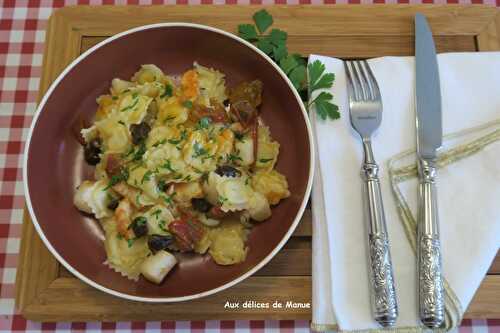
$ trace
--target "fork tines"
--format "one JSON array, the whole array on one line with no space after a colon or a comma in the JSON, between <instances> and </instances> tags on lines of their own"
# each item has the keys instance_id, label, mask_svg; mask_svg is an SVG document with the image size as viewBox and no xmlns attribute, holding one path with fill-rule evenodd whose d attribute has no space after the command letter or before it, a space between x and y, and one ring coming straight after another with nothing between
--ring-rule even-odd
<instances>
[{"instance_id":1,"label":"fork tines","mask_svg":"<svg viewBox=\"0 0 500 333\"><path fill-rule=\"evenodd\" d=\"M345 61L344 64L350 90L354 94L349 94L349 98L355 101L372 100L380 99L380 93L379 88L372 71L366 60L357 60L355 61Z\"/></svg>"}]
</instances>

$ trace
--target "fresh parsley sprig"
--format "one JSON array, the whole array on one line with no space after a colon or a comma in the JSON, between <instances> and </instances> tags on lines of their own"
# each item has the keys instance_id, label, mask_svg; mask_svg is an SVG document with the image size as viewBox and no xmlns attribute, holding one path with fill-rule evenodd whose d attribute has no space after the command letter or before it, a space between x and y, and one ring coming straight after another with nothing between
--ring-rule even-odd
<instances>
[{"instance_id":1,"label":"fresh parsley sprig","mask_svg":"<svg viewBox=\"0 0 500 333\"><path fill-rule=\"evenodd\" d=\"M335 79L335 75L332 73L325 73L325 65L318 60L316 60L309 64L308 69L309 78L308 83L308 95L311 96L314 91L318 90L331 88ZM310 109L312 105L314 105L317 113L321 119L325 120L328 118L332 120L339 119L340 115L338 106L332 103L333 95L328 92L322 91L311 101L307 105L307 109Z\"/></svg>"},{"instance_id":2,"label":"fresh parsley sprig","mask_svg":"<svg viewBox=\"0 0 500 333\"><path fill-rule=\"evenodd\" d=\"M312 101L307 102L313 92L317 90L332 88L335 77L333 73L325 73L325 66L318 59L308 66L306 59L299 54L290 54L286 45L288 36L286 32L282 30L274 28L267 32L274 22L272 16L264 9L256 12L253 16L253 20L255 24L240 24L238 27L238 35L242 38L252 43L262 51L272 58L286 74L304 101L307 109L310 110L313 106L322 120L330 119L334 120L340 118L339 107L333 103L333 95L324 91L320 92Z\"/></svg>"},{"instance_id":3,"label":"fresh parsley sprig","mask_svg":"<svg viewBox=\"0 0 500 333\"><path fill-rule=\"evenodd\" d=\"M306 84L306 61L298 54L289 54L286 44L288 36L286 32L282 30L274 28L266 33L273 23L273 17L264 9L256 12L253 17L255 25L249 24L242 24L238 26L238 33L240 37L252 43L269 56L280 66L290 79L295 88L300 92L305 90Z\"/></svg>"}]
</instances>

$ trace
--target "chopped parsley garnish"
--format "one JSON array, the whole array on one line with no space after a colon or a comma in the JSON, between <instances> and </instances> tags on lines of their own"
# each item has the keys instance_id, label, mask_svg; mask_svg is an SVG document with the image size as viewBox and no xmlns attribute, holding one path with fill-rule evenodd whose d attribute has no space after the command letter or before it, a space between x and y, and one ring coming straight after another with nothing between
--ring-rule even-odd
<instances>
[{"instance_id":1,"label":"chopped parsley garnish","mask_svg":"<svg viewBox=\"0 0 500 333\"><path fill-rule=\"evenodd\" d=\"M138 161L142 160L142 158L146 151L146 145L142 142L141 142L137 150L133 155L133 161Z\"/></svg>"},{"instance_id":2,"label":"chopped parsley garnish","mask_svg":"<svg viewBox=\"0 0 500 333\"><path fill-rule=\"evenodd\" d=\"M138 93L136 92L135 91L132 95L132 99L133 97L134 99L138 97Z\"/></svg>"},{"instance_id":3,"label":"chopped parsley garnish","mask_svg":"<svg viewBox=\"0 0 500 333\"><path fill-rule=\"evenodd\" d=\"M187 138L187 131L184 129L183 131L182 129L179 139L170 139L167 141L171 144L176 145L178 144Z\"/></svg>"},{"instance_id":4,"label":"chopped parsley garnish","mask_svg":"<svg viewBox=\"0 0 500 333\"><path fill-rule=\"evenodd\" d=\"M160 98L171 97L173 94L173 90L171 85L167 84L164 91L160 97Z\"/></svg>"},{"instance_id":5,"label":"chopped parsley garnish","mask_svg":"<svg viewBox=\"0 0 500 333\"><path fill-rule=\"evenodd\" d=\"M140 99L136 98L133 104L126 107L120 110L120 112L124 112L131 109L134 109L137 105L139 101L139 100Z\"/></svg>"},{"instance_id":6,"label":"chopped parsley garnish","mask_svg":"<svg viewBox=\"0 0 500 333\"><path fill-rule=\"evenodd\" d=\"M273 158L266 159L262 158L264 159L259 159L259 162L262 163L266 163L273 160Z\"/></svg>"},{"instance_id":7,"label":"chopped parsley garnish","mask_svg":"<svg viewBox=\"0 0 500 333\"><path fill-rule=\"evenodd\" d=\"M189 174L185 176L183 180L187 181L187 182L191 181L192 177L191 179L191 174L190 176Z\"/></svg>"},{"instance_id":8,"label":"chopped parsley garnish","mask_svg":"<svg viewBox=\"0 0 500 333\"><path fill-rule=\"evenodd\" d=\"M181 139L169 139L168 142L173 145L176 145L182 141Z\"/></svg>"},{"instance_id":9,"label":"chopped parsley garnish","mask_svg":"<svg viewBox=\"0 0 500 333\"><path fill-rule=\"evenodd\" d=\"M159 216L161 213L162 212L161 209L158 209L154 211L154 213L153 211L151 215L155 216L155 217L158 221L159 217Z\"/></svg>"},{"instance_id":10,"label":"chopped parsley garnish","mask_svg":"<svg viewBox=\"0 0 500 333\"><path fill-rule=\"evenodd\" d=\"M221 205L228 200L228 199L224 197L219 195L218 198L218 203Z\"/></svg>"},{"instance_id":11,"label":"chopped parsley garnish","mask_svg":"<svg viewBox=\"0 0 500 333\"><path fill-rule=\"evenodd\" d=\"M123 168L120 172L116 174L111 177L107 186L103 189L104 191L119 183L128 179L129 175L129 173L127 169Z\"/></svg>"},{"instance_id":12,"label":"chopped parsley garnish","mask_svg":"<svg viewBox=\"0 0 500 333\"><path fill-rule=\"evenodd\" d=\"M193 146L194 151L193 158L197 158L204 155L208 153L208 152L199 142L195 142Z\"/></svg>"},{"instance_id":13,"label":"chopped parsley garnish","mask_svg":"<svg viewBox=\"0 0 500 333\"><path fill-rule=\"evenodd\" d=\"M189 100L184 101L182 104L185 108L191 109L193 106L193 102Z\"/></svg>"},{"instance_id":14,"label":"chopped parsley garnish","mask_svg":"<svg viewBox=\"0 0 500 333\"><path fill-rule=\"evenodd\" d=\"M127 240L128 246L129 248L132 247L136 239L134 238L130 239Z\"/></svg>"},{"instance_id":15,"label":"chopped parsley garnish","mask_svg":"<svg viewBox=\"0 0 500 333\"><path fill-rule=\"evenodd\" d=\"M192 170L199 174L202 174L204 172L195 167L191 167L194 169Z\"/></svg>"},{"instance_id":16,"label":"chopped parsley garnish","mask_svg":"<svg viewBox=\"0 0 500 333\"><path fill-rule=\"evenodd\" d=\"M166 182L164 182L166 181L162 179L158 182L157 186L159 191L164 192L166 190L167 186Z\"/></svg>"},{"instance_id":17,"label":"chopped parsley garnish","mask_svg":"<svg viewBox=\"0 0 500 333\"><path fill-rule=\"evenodd\" d=\"M162 231L167 232L169 231L166 228L166 221L164 220L160 220L158 224L159 227Z\"/></svg>"},{"instance_id":18,"label":"chopped parsley garnish","mask_svg":"<svg viewBox=\"0 0 500 333\"><path fill-rule=\"evenodd\" d=\"M120 155L124 158L125 158L131 155L134 151L135 150L133 146L132 146L127 153Z\"/></svg>"},{"instance_id":19,"label":"chopped parsley garnish","mask_svg":"<svg viewBox=\"0 0 500 333\"><path fill-rule=\"evenodd\" d=\"M161 167L170 171L171 172L175 173L177 171L171 166L171 162L170 160L166 160L166 161Z\"/></svg>"},{"instance_id":20,"label":"chopped parsley garnish","mask_svg":"<svg viewBox=\"0 0 500 333\"><path fill-rule=\"evenodd\" d=\"M143 183L151 180L151 178L152 174L153 176L153 171L149 170L147 170L144 174L142 180L141 179L141 184L145 184Z\"/></svg>"},{"instance_id":21,"label":"chopped parsley garnish","mask_svg":"<svg viewBox=\"0 0 500 333\"><path fill-rule=\"evenodd\" d=\"M169 196L162 196L163 200L169 205L172 206L173 204L173 198L176 194L176 192L174 192Z\"/></svg>"},{"instance_id":22,"label":"chopped parsley garnish","mask_svg":"<svg viewBox=\"0 0 500 333\"><path fill-rule=\"evenodd\" d=\"M157 146L162 145L166 143L168 141L165 139L158 141L153 144L152 147L159 147Z\"/></svg>"},{"instance_id":23,"label":"chopped parsley garnish","mask_svg":"<svg viewBox=\"0 0 500 333\"><path fill-rule=\"evenodd\" d=\"M112 100L117 100L118 98L118 96L112 96Z\"/></svg>"},{"instance_id":24,"label":"chopped parsley garnish","mask_svg":"<svg viewBox=\"0 0 500 333\"><path fill-rule=\"evenodd\" d=\"M233 163L234 163L239 160L240 161L242 161L242 158L239 156L235 154L234 154L230 153L232 154L227 155L228 162Z\"/></svg>"},{"instance_id":25,"label":"chopped parsley garnish","mask_svg":"<svg viewBox=\"0 0 500 333\"><path fill-rule=\"evenodd\" d=\"M183 177L182 174L175 174L173 177L173 179L177 180Z\"/></svg>"}]
</instances>

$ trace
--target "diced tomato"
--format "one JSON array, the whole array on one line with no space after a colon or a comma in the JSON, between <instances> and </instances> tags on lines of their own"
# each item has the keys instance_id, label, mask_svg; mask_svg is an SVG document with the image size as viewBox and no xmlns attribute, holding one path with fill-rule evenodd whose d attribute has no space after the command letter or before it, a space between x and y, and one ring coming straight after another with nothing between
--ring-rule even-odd
<instances>
[{"instance_id":1,"label":"diced tomato","mask_svg":"<svg viewBox=\"0 0 500 333\"><path fill-rule=\"evenodd\" d=\"M176 242L178 246L181 251L189 251L193 250L195 243L199 242L202 238L205 232L200 223L197 219L188 214L184 214L180 219L174 221L169 224L169 231L175 236Z\"/></svg>"}]
</instances>

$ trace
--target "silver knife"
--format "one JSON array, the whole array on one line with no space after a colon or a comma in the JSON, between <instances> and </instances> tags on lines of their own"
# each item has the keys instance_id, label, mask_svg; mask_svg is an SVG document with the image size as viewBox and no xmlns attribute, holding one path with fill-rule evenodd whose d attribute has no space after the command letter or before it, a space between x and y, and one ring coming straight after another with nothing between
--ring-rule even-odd
<instances>
[{"instance_id":1,"label":"silver knife","mask_svg":"<svg viewBox=\"0 0 500 333\"><path fill-rule=\"evenodd\" d=\"M436 179L437 171L436 166L437 150L442 146L442 123L440 85L436 52L431 31L425 17L421 14L415 14L415 25L416 99L416 119L419 184L417 234L417 274L420 318L423 324L430 328L440 327L444 321L444 298L438 216Z\"/></svg>"}]
</instances>

